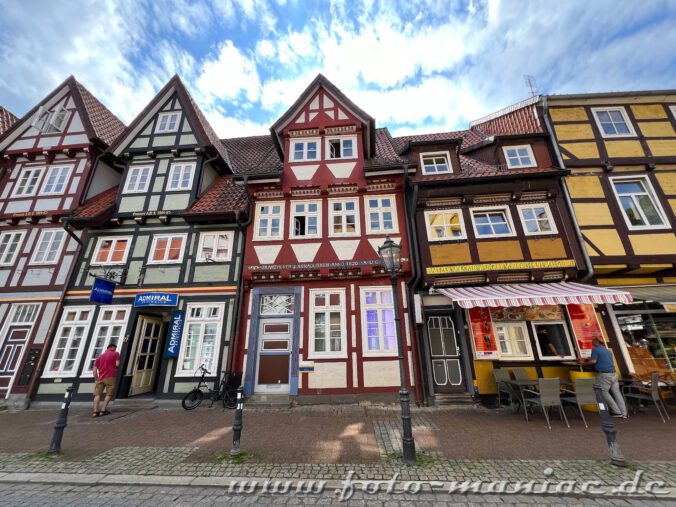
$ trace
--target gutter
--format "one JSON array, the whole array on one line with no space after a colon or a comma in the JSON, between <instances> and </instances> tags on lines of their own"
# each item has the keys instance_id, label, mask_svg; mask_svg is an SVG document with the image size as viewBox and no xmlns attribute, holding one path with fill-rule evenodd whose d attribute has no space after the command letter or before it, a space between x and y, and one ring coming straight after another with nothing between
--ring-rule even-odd
<instances>
[{"instance_id":1,"label":"gutter","mask_svg":"<svg viewBox=\"0 0 676 507\"><path fill-rule=\"evenodd\" d=\"M588 253L586 249L579 224L575 215L565 179L561 177L560 182L564 197L573 225L576 237L580 246L585 266L587 270L587 274L580 280L580 283L587 283L594 275L594 270ZM547 110L547 96L542 96L543 114L543 119L553 147L558 162L560 167L565 169L566 167L559 149L558 144L555 140L554 132L548 117Z\"/></svg>"}]
</instances>

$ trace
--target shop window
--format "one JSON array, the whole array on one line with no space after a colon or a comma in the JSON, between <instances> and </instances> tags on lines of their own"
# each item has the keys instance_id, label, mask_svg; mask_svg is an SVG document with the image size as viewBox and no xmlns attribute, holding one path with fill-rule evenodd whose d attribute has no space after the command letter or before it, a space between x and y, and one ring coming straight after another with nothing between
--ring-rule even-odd
<instances>
[{"instance_id":1,"label":"shop window","mask_svg":"<svg viewBox=\"0 0 676 507\"><path fill-rule=\"evenodd\" d=\"M120 350L121 344L121 340L124 334L126 328L130 310L130 306L105 306L100 310L94 331L92 340L88 351L83 374L88 376L92 375L92 371L95 360L103 353L110 344L115 344Z\"/></svg>"},{"instance_id":2,"label":"shop window","mask_svg":"<svg viewBox=\"0 0 676 507\"><path fill-rule=\"evenodd\" d=\"M449 152L439 152L437 153L424 153L420 155L421 159L421 165L423 174L428 175L453 172L451 170Z\"/></svg>"},{"instance_id":3,"label":"shop window","mask_svg":"<svg viewBox=\"0 0 676 507\"><path fill-rule=\"evenodd\" d=\"M325 357L346 357L346 349L345 294L344 289L334 290L325 290L310 290L309 294L310 300L310 317L312 324L310 338L310 356Z\"/></svg>"},{"instance_id":4,"label":"shop window","mask_svg":"<svg viewBox=\"0 0 676 507\"><path fill-rule=\"evenodd\" d=\"M91 264L94 265L108 265L113 264L118 265L126 263L129 246L131 242L131 237L103 237L98 239Z\"/></svg>"},{"instance_id":5,"label":"shop window","mask_svg":"<svg viewBox=\"0 0 676 507\"><path fill-rule=\"evenodd\" d=\"M51 229L49 230L43 230L40 235L37 247L30 262L32 264L54 264L58 259L64 242L65 232L63 229Z\"/></svg>"},{"instance_id":6,"label":"shop window","mask_svg":"<svg viewBox=\"0 0 676 507\"><path fill-rule=\"evenodd\" d=\"M649 380L652 373L657 371L661 375L668 374L676 368L676 316L667 312L662 313L656 308L652 308L650 313L616 315L636 375L645 380Z\"/></svg>"},{"instance_id":7,"label":"shop window","mask_svg":"<svg viewBox=\"0 0 676 507\"><path fill-rule=\"evenodd\" d=\"M92 318L94 307L65 307L51 350L44 376L47 377L72 376L76 374L81 352L88 333Z\"/></svg>"},{"instance_id":8,"label":"shop window","mask_svg":"<svg viewBox=\"0 0 676 507\"><path fill-rule=\"evenodd\" d=\"M576 356L568 332L564 323L549 322L543 323L533 322L532 325L539 357L543 360L552 360L575 359Z\"/></svg>"},{"instance_id":9,"label":"shop window","mask_svg":"<svg viewBox=\"0 0 676 507\"><path fill-rule=\"evenodd\" d=\"M290 162L301 161L312 161L320 159L318 155L319 140L315 139L311 140L291 140L292 149L290 155Z\"/></svg>"},{"instance_id":10,"label":"shop window","mask_svg":"<svg viewBox=\"0 0 676 507\"><path fill-rule=\"evenodd\" d=\"M321 236L321 201L309 201L305 202L292 202L291 229L289 235L290 238L313 238Z\"/></svg>"},{"instance_id":11,"label":"shop window","mask_svg":"<svg viewBox=\"0 0 676 507\"><path fill-rule=\"evenodd\" d=\"M145 192L148 190L152 168L151 166L138 166L134 167L129 167L124 189L124 193L140 193Z\"/></svg>"},{"instance_id":12,"label":"shop window","mask_svg":"<svg viewBox=\"0 0 676 507\"><path fill-rule=\"evenodd\" d=\"M151 252L149 264L178 263L182 261L184 245L186 238L184 233L179 235L157 235L153 236L153 242L151 248Z\"/></svg>"},{"instance_id":13,"label":"shop window","mask_svg":"<svg viewBox=\"0 0 676 507\"><path fill-rule=\"evenodd\" d=\"M284 202L267 202L265 203L257 203L256 208L256 217L254 235L254 240L269 240L282 239L283 224Z\"/></svg>"},{"instance_id":14,"label":"shop window","mask_svg":"<svg viewBox=\"0 0 676 507\"><path fill-rule=\"evenodd\" d=\"M392 290L388 288L370 288L362 287L360 290L361 296L363 348L365 356L395 355L397 351L397 343L392 295Z\"/></svg>"},{"instance_id":15,"label":"shop window","mask_svg":"<svg viewBox=\"0 0 676 507\"><path fill-rule=\"evenodd\" d=\"M329 199L330 227L330 236L355 236L360 234L358 199Z\"/></svg>"},{"instance_id":16,"label":"shop window","mask_svg":"<svg viewBox=\"0 0 676 507\"><path fill-rule=\"evenodd\" d=\"M295 296L286 294L276 294L272 295L260 295L260 304L259 315L289 315L294 313Z\"/></svg>"},{"instance_id":17,"label":"shop window","mask_svg":"<svg viewBox=\"0 0 676 507\"><path fill-rule=\"evenodd\" d=\"M38 184L45 169L44 167L34 167L32 168L25 168L21 170L13 190L12 197L24 197L33 196L37 192Z\"/></svg>"},{"instance_id":18,"label":"shop window","mask_svg":"<svg viewBox=\"0 0 676 507\"><path fill-rule=\"evenodd\" d=\"M234 234L233 232L201 232L197 258L197 262L223 262L231 260L232 256L232 245Z\"/></svg>"},{"instance_id":19,"label":"shop window","mask_svg":"<svg viewBox=\"0 0 676 507\"><path fill-rule=\"evenodd\" d=\"M612 187L616 197L622 209L624 218L629 229L636 230L656 228L662 228L666 225L665 215L648 179L644 177L619 177L615 178L611 178Z\"/></svg>"},{"instance_id":20,"label":"shop window","mask_svg":"<svg viewBox=\"0 0 676 507\"><path fill-rule=\"evenodd\" d=\"M475 234L479 238L503 237L514 236L514 230L507 206L502 208L480 209L475 209L471 211Z\"/></svg>"},{"instance_id":21,"label":"shop window","mask_svg":"<svg viewBox=\"0 0 676 507\"><path fill-rule=\"evenodd\" d=\"M40 195L62 195L65 191L67 182L70 174L71 168L70 166L61 166L59 167L51 167L49 168L41 190Z\"/></svg>"},{"instance_id":22,"label":"shop window","mask_svg":"<svg viewBox=\"0 0 676 507\"><path fill-rule=\"evenodd\" d=\"M170 112L168 113L160 113L158 116L157 125L155 131L157 133L167 133L176 132L178 129L178 125L180 117L180 112Z\"/></svg>"},{"instance_id":23,"label":"shop window","mask_svg":"<svg viewBox=\"0 0 676 507\"><path fill-rule=\"evenodd\" d=\"M462 211L458 209L454 210L442 210L426 211L425 216L428 239L431 241L440 241L458 239L466 239L466 235L464 225Z\"/></svg>"},{"instance_id":24,"label":"shop window","mask_svg":"<svg viewBox=\"0 0 676 507\"><path fill-rule=\"evenodd\" d=\"M366 222L368 234L377 234L394 233L398 232L398 225L396 217L395 200L395 196L390 195L388 196L381 196L365 197L365 201L368 215L368 218Z\"/></svg>"},{"instance_id":25,"label":"shop window","mask_svg":"<svg viewBox=\"0 0 676 507\"><path fill-rule=\"evenodd\" d=\"M169 177L167 183L167 191L172 191L189 190L192 188L192 184L195 171L195 163L184 163L180 164L172 164L169 173Z\"/></svg>"},{"instance_id":26,"label":"shop window","mask_svg":"<svg viewBox=\"0 0 676 507\"><path fill-rule=\"evenodd\" d=\"M601 133L602 137L606 138L635 136L636 134L632 125L623 107L614 107L612 108L592 108L592 112L598 127Z\"/></svg>"},{"instance_id":27,"label":"shop window","mask_svg":"<svg viewBox=\"0 0 676 507\"><path fill-rule=\"evenodd\" d=\"M193 375L200 365L204 365L207 370L215 373L218 354L224 304L188 303L186 311L186 318L177 369L177 375Z\"/></svg>"},{"instance_id":28,"label":"shop window","mask_svg":"<svg viewBox=\"0 0 676 507\"><path fill-rule=\"evenodd\" d=\"M533 359L532 352L528 337L528 334L525 322L496 322L494 325L497 339L500 358L506 360Z\"/></svg>"},{"instance_id":29,"label":"shop window","mask_svg":"<svg viewBox=\"0 0 676 507\"><path fill-rule=\"evenodd\" d=\"M19 232L4 232L0 234L0 266L8 266L14 263L19 251L24 238L25 232L21 231Z\"/></svg>"},{"instance_id":30,"label":"shop window","mask_svg":"<svg viewBox=\"0 0 676 507\"><path fill-rule=\"evenodd\" d=\"M523 205L518 206L519 213L525 234L528 235L553 234L558 233L548 204L544 203L543 204Z\"/></svg>"},{"instance_id":31,"label":"shop window","mask_svg":"<svg viewBox=\"0 0 676 507\"><path fill-rule=\"evenodd\" d=\"M503 147L503 151L507 164L508 168L519 168L532 167L536 166L534 156L530 145L522 145L520 146L511 146Z\"/></svg>"},{"instance_id":32,"label":"shop window","mask_svg":"<svg viewBox=\"0 0 676 507\"><path fill-rule=\"evenodd\" d=\"M328 159L340 159L355 158L356 156L355 151L356 137L340 137L342 138L327 139L327 147Z\"/></svg>"}]
</instances>

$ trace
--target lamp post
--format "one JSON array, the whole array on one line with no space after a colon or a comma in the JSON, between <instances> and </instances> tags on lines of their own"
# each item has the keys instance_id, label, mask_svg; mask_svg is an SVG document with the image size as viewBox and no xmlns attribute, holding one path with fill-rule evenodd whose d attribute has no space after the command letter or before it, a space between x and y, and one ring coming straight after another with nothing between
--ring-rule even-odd
<instances>
[{"instance_id":1,"label":"lamp post","mask_svg":"<svg viewBox=\"0 0 676 507\"><path fill-rule=\"evenodd\" d=\"M400 400L401 406L403 431L402 436L403 458L403 462L407 464L416 464L416 459L415 444L412 432L410 409L410 398L406 378L404 364L404 353L401 329L401 324L397 283L398 274L401 269L401 246L392 241L388 236L383 244L378 250L379 255L383 261L385 268L389 273L392 287L392 294L394 306L394 319L396 331L400 377Z\"/></svg>"}]
</instances>

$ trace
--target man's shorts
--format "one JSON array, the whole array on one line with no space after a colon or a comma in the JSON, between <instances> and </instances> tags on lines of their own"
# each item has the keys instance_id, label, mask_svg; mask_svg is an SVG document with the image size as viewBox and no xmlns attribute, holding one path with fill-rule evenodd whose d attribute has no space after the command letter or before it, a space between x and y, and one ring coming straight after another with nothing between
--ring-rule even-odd
<instances>
[{"instance_id":1,"label":"man's shorts","mask_svg":"<svg viewBox=\"0 0 676 507\"><path fill-rule=\"evenodd\" d=\"M110 377L96 382L94 394L97 396L101 395L105 389L107 396L113 396L116 385L116 377Z\"/></svg>"}]
</instances>

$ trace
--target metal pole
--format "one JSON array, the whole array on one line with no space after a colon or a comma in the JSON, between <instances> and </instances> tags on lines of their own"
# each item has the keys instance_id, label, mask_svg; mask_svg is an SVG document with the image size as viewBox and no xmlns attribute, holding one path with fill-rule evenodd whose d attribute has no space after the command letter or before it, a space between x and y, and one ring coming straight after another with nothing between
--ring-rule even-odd
<instances>
[{"instance_id":1,"label":"metal pole","mask_svg":"<svg viewBox=\"0 0 676 507\"><path fill-rule=\"evenodd\" d=\"M230 453L231 456L238 456L240 453L240 445L241 433L243 426L242 422L243 412L243 387L239 386L237 390L237 403L234 422L232 427L233 429L233 444Z\"/></svg>"},{"instance_id":2,"label":"metal pole","mask_svg":"<svg viewBox=\"0 0 676 507\"><path fill-rule=\"evenodd\" d=\"M605 434L609 449L610 462L614 465L624 467L628 465L620 450L619 445L616 441L616 430L603 397L601 386L595 383L594 388L600 415L601 419L601 425L602 429Z\"/></svg>"},{"instance_id":3,"label":"metal pole","mask_svg":"<svg viewBox=\"0 0 676 507\"><path fill-rule=\"evenodd\" d=\"M72 397L76 389L76 384L74 383L66 389L65 398L58 417L54 425L54 431L50 447L48 451L49 454L59 454L61 451L61 443L63 436L64 430L67 425L67 418Z\"/></svg>"},{"instance_id":4,"label":"metal pole","mask_svg":"<svg viewBox=\"0 0 676 507\"><path fill-rule=\"evenodd\" d=\"M397 277L396 273L391 273L391 280L394 306L394 317L397 340L400 377L400 399L402 415L403 435L402 433L403 462L407 464L416 464L416 459L415 442L412 434L412 430L409 403L409 391L408 391L404 365L404 352L402 339L398 292L397 289Z\"/></svg>"}]
</instances>

